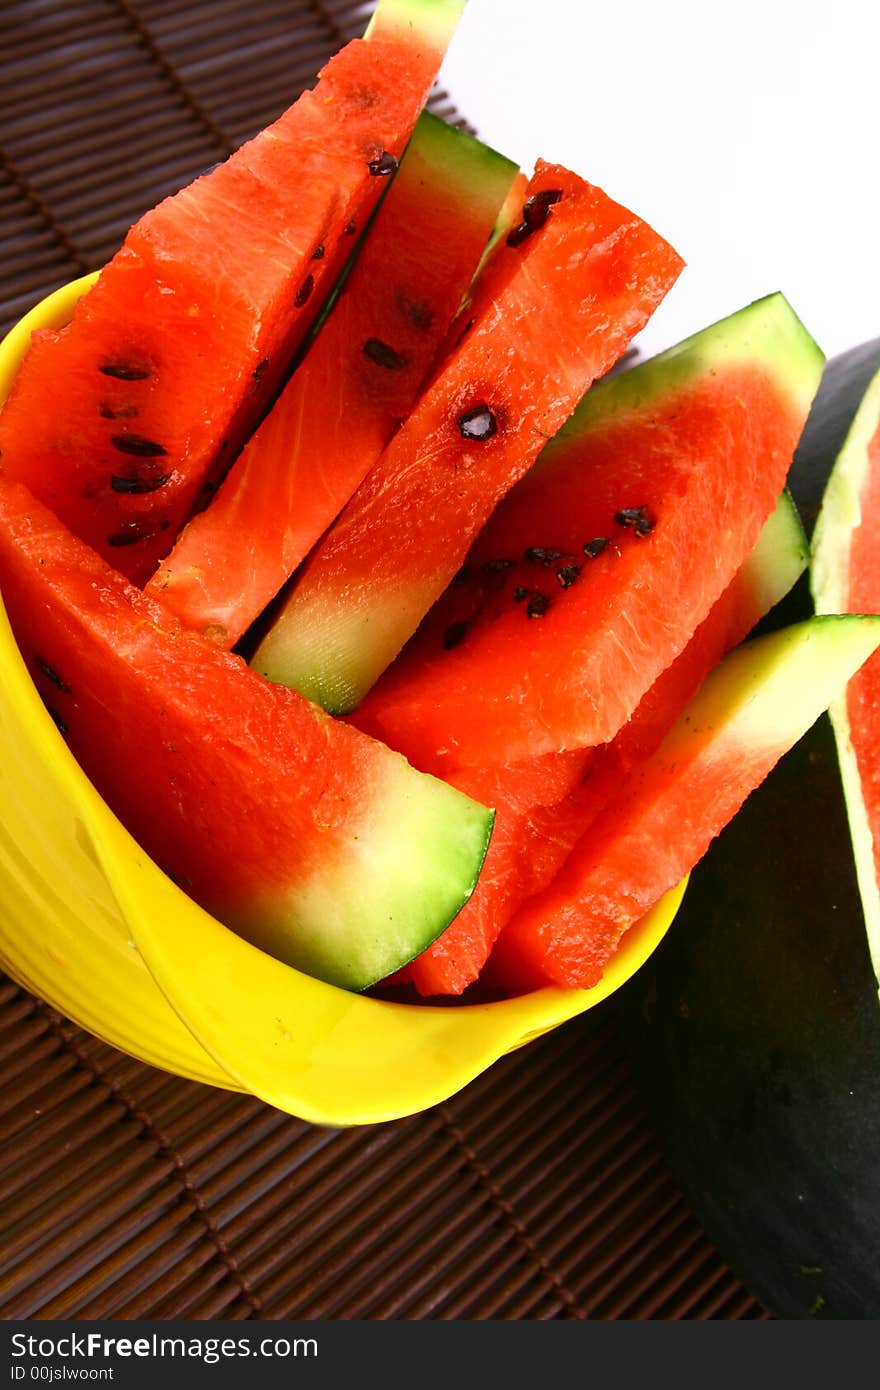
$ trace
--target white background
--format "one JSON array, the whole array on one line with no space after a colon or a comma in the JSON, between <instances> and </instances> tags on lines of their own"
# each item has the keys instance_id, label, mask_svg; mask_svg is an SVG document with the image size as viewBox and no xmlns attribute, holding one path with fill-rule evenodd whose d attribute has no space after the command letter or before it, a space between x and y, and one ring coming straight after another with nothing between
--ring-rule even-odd
<instances>
[{"instance_id":1,"label":"white background","mask_svg":"<svg viewBox=\"0 0 880 1390\"><path fill-rule=\"evenodd\" d=\"M641 215L671 241L689 265L638 341L648 355L766 293L781 288L828 356L880 334L880 0L732 0L725 5L695 0L605 0L469 0L443 69L442 80L483 139L516 159L529 173L537 156L565 164Z\"/></svg>"}]
</instances>

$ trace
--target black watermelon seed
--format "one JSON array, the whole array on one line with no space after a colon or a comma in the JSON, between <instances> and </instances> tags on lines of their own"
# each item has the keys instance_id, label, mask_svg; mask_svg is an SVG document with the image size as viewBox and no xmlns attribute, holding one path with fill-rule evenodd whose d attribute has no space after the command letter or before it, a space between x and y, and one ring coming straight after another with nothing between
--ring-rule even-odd
<instances>
[{"instance_id":1,"label":"black watermelon seed","mask_svg":"<svg viewBox=\"0 0 880 1390\"><path fill-rule=\"evenodd\" d=\"M68 695L72 693L71 688L55 670L43 659L37 656L35 663L44 676L62 692Z\"/></svg>"},{"instance_id":2,"label":"black watermelon seed","mask_svg":"<svg viewBox=\"0 0 880 1390\"><path fill-rule=\"evenodd\" d=\"M151 375L151 369L124 362L101 364L98 370L106 376L125 381L136 381L148 379Z\"/></svg>"},{"instance_id":3,"label":"black watermelon seed","mask_svg":"<svg viewBox=\"0 0 880 1390\"><path fill-rule=\"evenodd\" d=\"M625 527L632 526L642 517L644 508L639 507L634 508L623 508L617 511L614 516L615 523Z\"/></svg>"},{"instance_id":4,"label":"black watermelon seed","mask_svg":"<svg viewBox=\"0 0 880 1390\"><path fill-rule=\"evenodd\" d=\"M457 422L459 430L463 438L471 440L483 441L497 434L497 423L495 415L487 405L481 404L459 417Z\"/></svg>"},{"instance_id":5,"label":"black watermelon seed","mask_svg":"<svg viewBox=\"0 0 880 1390\"><path fill-rule=\"evenodd\" d=\"M110 480L110 486L113 491L124 494L147 494L156 491L165 485L171 479L171 474L157 475L150 476L133 476L111 475Z\"/></svg>"},{"instance_id":6,"label":"black watermelon seed","mask_svg":"<svg viewBox=\"0 0 880 1390\"><path fill-rule=\"evenodd\" d=\"M551 605L552 600L549 596L542 593L536 593L529 600L526 606L526 614L528 618L542 617L547 612Z\"/></svg>"},{"instance_id":7,"label":"black watermelon seed","mask_svg":"<svg viewBox=\"0 0 880 1390\"><path fill-rule=\"evenodd\" d=\"M68 727L53 706L43 699L43 703L47 711L60 733L64 736L69 732Z\"/></svg>"},{"instance_id":8,"label":"black watermelon seed","mask_svg":"<svg viewBox=\"0 0 880 1390\"><path fill-rule=\"evenodd\" d=\"M523 242L532 234L533 228L525 221L520 221L508 234L506 240L506 244L511 247L519 246Z\"/></svg>"},{"instance_id":9,"label":"black watermelon seed","mask_svg":"<svg viewBox=\"0 0 880 1390\"><path fill-rule=\"evenodd\" d=\"M444 634L443 643L444 650L450 650L460 645L466 637L468 630L468 623L462 620L451 623Z\"/></svg>"},{"instance_id":10,"label":"black watermelon seed","mask_svg":"<svg viewBox=\"0 0 880 1390\"><path fill-rule=\"evenodd\" d=\"M551 206L560 201L563 191L556 189L546 189L530 196L523 205L521 222L510 231L506 239L508 246L517 247L545 224Z\"/></svg>"},{"instance_id":11,"label":"black watermelon seed","mask_svg":"<svg viewBox=\"0 0 880 1390\"><path fill-rule=\"evenodd\" d=\"M585 543L583 547L584 554L591 558L595 558L602 553L609 543L608 538L604 537L598 537Z\"/></svg>"},{"instance_id":12,"label":"black watermelon seed","mask_svg":"<svg viewBox=\"0 0 880 1390\"><path fill-rule=\"evenodd\" d=\"M269 357L264 357L257 365L252 374L252 378L255 384L259 385L270 363Z\"/></svg>"},{"instance_id":13,"label":"black watermelon seed","mask_svg":"<svg viewBox=\"0 0 880 1390\"><path fill-rule=\"evenodd\" d=\"M294 306L298 308L303 307L310 297L314 288L314 279L313 275L309 274L300 287L294 299Z\"/></svg>"},{"instance_id":14,"label":"black watermelon seed","mask_svg":"<svg viewBox=\"0 0 880 1390\"><path fill-rule=\"evenodd\" d=\"M363 345L362 351L373 363L385 369L395 371L404 369L408 365L409 359L389 345L378 339L372 337L367 339Z\"/></svg>"},{"instance_id":15,"label":"black watermelon seed","mask_svg":"<svg viewBox=\"0 0 880 1390\"><path fill-rule=\"evenodd\" d=\"M522 210L523 220L530 230L536 230L543 226L547 219L550 208L562 199L562 191L558 189L544 189L530 196L525 202Z\"/></svg>"},{"instance_id":16,"label":"black watermelon seed","mask_svg":"<svg viewBox=\"0 0 880 1390\"><path fill-rule=\"evenodd\" d=\"M354 220L349 220L343 230L343 234L347 236L353 236L356 232L356 225Z\"/></svg>"},{"instance_id":17,"label":"black watermelon seed","mask_svg":"<svg viewBox=\"0 0 880 1390\"><path fill-rule=\"evenodd\" d=\"M536 547L529 547L524 553L524 558L531 563L540 563L549 566L554 564L564 557L564 552L552 551L542 547L534 546Z\"/></svg>"},{"instance_id":18,"label":"black watermelon seed","mask_svg":"<svg viewBox=\"0 0 880 1390\"><path fill-rule=\"evenodd\" d=\"M137 520L131 520L122 524L119 530L108 536L107 542L111 547L118 548L137 543L152 536L154 532L152 526ZM163 529L167 529L168 523L163 523Z\"/></svg>"},{"instance_id":19,"label":"black watermelon seed","mask_svg":"<svg viewBox=\"0 0 880 1390\"><path fill-rule=\"evenodd\" d=\"M388 176L396 172L399 162L395 156L387 150L383 151L368 162L368 168L371 175L382 177Z\"/></svg>"},{"instance_id":20,"label":"black watermelon seed","mask_svg":"<svg viewBox=\"0 0 880 1390\"><path fill-rule=\"evenodd\" d=\"M656 525L649 509L645 506L631 508L624 508L615 513L615 522L624 527L633 527L637 535L645 536L651 533Z\"/></svg>"},{"instance_id":21,"label":"black watermelon seed","mask_svg":"<svg viewBox=\"0 0 880 1390\"><path fill-rule=\"evenodd\" d=\"M580 565L572 564L560 567L556 572L556 578L561 588L566 589L576 582L581 573Z\"/></svg>"},{"instance_id":22,"label":"black watermelon seed","mask_svg":"<svg viewBox=\"0 0 880 1390\"><path fill-rule=\"evenodd\" d=\"M513 590L512 598L517 602L523 602L528 597L529 593L528 589L522 587L518 587Z\"/></svg>"},{"instance_id":23,"label":"black watermelon seed","mask_svg":"<svg viewBox=\"0 0 880 1390\"><path fill-rule=\"evenodd\" d=\"M142 458L152 458L165 456L168 451L161 444L135 434L111 436L111 443L120 453Z\"/></svg>"},{"instance_id":24,"label":"black watermelon seed","mask_svg":"<svg viewBox=\"0 0 880 1390\"><path fill-rule=\"evenodd\" d=\"M114 408L104 401L99 405L99 413L102 418L109 420L124 419L128 419L136 417L139 413L139 407L133 404Z\"/></svg>"},{"instance_id":25,"label":"black watermelon seed","mask_svg":"<svg viewBox=\"0 0 880 1390\"><path fill-rule=\"evenodd\" d=\"M318 244L315 248L312 254L312 259L319 260L323 258L325 254L325 248L323 244Z\"/></svg>"}]
</instances>

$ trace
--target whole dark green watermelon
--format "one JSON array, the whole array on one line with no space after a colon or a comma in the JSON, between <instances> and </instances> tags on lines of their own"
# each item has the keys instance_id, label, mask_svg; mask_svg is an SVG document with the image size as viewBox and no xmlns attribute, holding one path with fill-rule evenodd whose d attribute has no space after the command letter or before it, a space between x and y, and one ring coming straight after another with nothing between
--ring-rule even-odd
<instances>
[{"instance_id":1,"label":"whole dark green watermelon","mask_svg":"<svg viewBox=\"0 0 880 1390\"><path fill-rule=\"evenodd\" d=\"M755 1296L777 1317L880 1318L880 999L868 951L833 733L825 715L752 796L694 872L680 912L661 948L619 997L619 1011L647 1109L685 1193L721 1253ZM868 383L880 366L880 338L829 364L789 480L808 529L812 529L830 469ZM804 580L772 621L790 621L810 611L809 591Z\"/></svg>"}]
</instances>

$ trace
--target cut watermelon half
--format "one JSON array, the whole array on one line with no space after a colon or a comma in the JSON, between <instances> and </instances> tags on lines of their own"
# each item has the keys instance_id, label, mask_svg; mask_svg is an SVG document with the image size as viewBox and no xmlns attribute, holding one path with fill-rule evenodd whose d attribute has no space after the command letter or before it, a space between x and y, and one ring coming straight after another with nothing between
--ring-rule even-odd
<instances>
[{"instance_id":1,"label":"cut watermelon half","mask_svg":"<svg viewBox=\"0 0 880 1390\"><path fill-rule=\"evenodd\" d=\"M880 508L880 343L878 339L833 362L816 403L814 426L805 432L800 461L801 470L820 463L816 476L824 478L829 463L833 463L813 537L812 589L817 612L880 612L880 550L874 517ZM859 888L874 969L880 980L880 718L880 659L875 655L854 675L846 690L832 704L830 712L837 745Z\"/></svg>"},{"instance_id":2,"label":"cut watermelon half","mask_svg":"<svg viewBox=\"0 0 880 1390\"><path fill-rule=\"evenodd\" d=\"M534 221L527 236L513 230L489 262L463 334L413 411L331 530L304 565L291 594L252 658L257 671L297 688L336 714L352 710L407 640L460 565L472 539L499 500L534 461L545 440L558 429L592 380L611 366L678 276L683 263L673 249L635 215L560 166L539 164L522 211Z\"/></svg>"},{"instance_id":3,"label":"cut watermelon half","mask_svg":"<svg viewBox=\"0 0 880 1390\"><path fill-rule=\"evenodd\" d=\"M421 994L459 994L478 978L494 942L519 905L548 886L579 839L617 793L630 771L653 754L711 670L790 590L807 566L807 541L791 497L784 492L752 552L683 651L646 694L630 720L611 743L595 750L573 750L501 766L452 770L447 777L460 790L496 808L495 827L483 871L473 896L446 931L402 972L399 982L411 982ZM360 711L351 720L364 729Z\"/></svg>"},{"instance_id":4,"label":"cut watermelon half","mask_svg":"<svg viewBox=\"0 0 880 1390\"><path fill-rule=\"evenodd\" d=\"M400 755L326 715L299 695L260 679L240 660L190 632L71 534L21 486L0 476L0 587L17 640L34 679L68 745L101 795L152 858L204 908L262 949L328 982L358 990L382 978L426 946L460 909L476 882L491 828L492 814L445 784L413 770Z\"/></svg>"},{"instance_id":5,"label":"cut watermelon half","mask_svg":"<svg viewBox=\"0 0 880 1390\"><path fill-rule=\"evenodd\" d=\"M523 905L496 943L491 964L492 977L514 990L532 989L548 983L587 988L595 984L623 935L668 888L681 880L786 750L802 736L880 643L880 617L819 617L750 642L729 655L709 677L655 754L634 772L616 801L595 821L550 886Z\"/></svg>"},{"instance_id":6,"label":"cut watermelon half","mask_svg":"<svg viewBox=\"0 0 880 1390\"><path fill-rule=\"evenodd\" d=\"M326 65L314 90L307 91L280 119L224 162L142 217L62 330L37 332L0 417L0 448L6 473L18 479L115 567L139 583L146 580L169 549L205 485L227 468L289 367L290 360L352 249L352 233L361 230L394 170L424 104L464 0L382 0L370 28L370 41L354 40Z\"/></svg>"},{"instance_id":7,"label":"cut watermelon half","mask_svg":"<svg viewBox=\"0 0 880 1390\"><path fill-rule=\"evenodd\" d=\"M684 646L752 548L782 489L821 372L823 357L781 294L757 302L651 360L596 384L523 481L502 502L470 550L458 585L453 585L407 649L364 704L365 722L392 745L403 739L418 764L431 767L510 762L556 750L606 743L622 727L652 684Z\"/></svg>"},{"instance_id":8,"label":"cut watermelon half","mask_svg":"<svg viewBox=\"0 0 880 1390\"><path fill-rule=\"evenodd\" d=\"M414 404L419 389L474 274L515 175L517 166L466 134L424 113L339 297L305 359L232 468L209 507L190 522L146 588L188 625L232 647L277 593L348 500Z\"/></svg>"}]
</instances>

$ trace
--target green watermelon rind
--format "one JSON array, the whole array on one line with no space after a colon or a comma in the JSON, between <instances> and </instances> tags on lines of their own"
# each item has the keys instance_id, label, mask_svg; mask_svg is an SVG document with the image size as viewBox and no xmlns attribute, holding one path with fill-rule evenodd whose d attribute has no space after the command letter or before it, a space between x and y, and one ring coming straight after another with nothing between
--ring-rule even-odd
<instances>
[{"instance_id":1,"label":"green watermelon rind","mask_svg":"<svg viewBox=\"0 0 880 1390\"><path fill-rule=\"evenodd\" d=\"M814 531L811 588L817 614L845 613L849 602L849 564L851 536L862 521L860 499L869 468L868 448L880 425L880 369L872 377L851 420L844 442L834 461ZM844 796L853 848L855 866L873 968L880 985L880 900L872 835L856 756L851 737L846 695L843 691L831 704L829 712L837 746Z\"/></svg>"},{"instance_id":2,"label":"green watermelon rind","mask_svg":"<svg viewBox=\"0 0 880 1390\"><path fill-rule=\"evenodd\" d=\"M707 679L658 752L657 760L675 764L674 752L698 744L709 730L734 727L746 746L786 749L803 734L828 707L838 690L880 645L880 615L823 614L752 640L731 651Z\"/></svg>"},{"instance_id":3,"label":"green watermelon rind","mask_svg":"<svg viewBox=\"0 0 880 1390\"><path fill-rule=\"evenodd\" d=\"M364 39L377 39L395 35L396 31L414 32L439 48L445 49L465 8L466 0L379 0L364 33Z\"/></svg>"},{"instance_id":4,"label":"green watermelon rind","mask_svg":"<svg viewBox=\"0 0 880 1390\"><path fill-rule=\"evenodd\" d=\"M808 565L810 553L809 542L799 513L790 492L786 488L781 495L777 506L764 525L755 546L744 562L737 577L750 584L757 600L758 612L767 613L789 592Z\"/></svg>"},{"instance_id":5,"label":"green watermelon rind","mask_svg":"<svg viewBox=\"0 0 880 1390\"><path fill-rule=\"evenodd\" d=\"M325 982L358 992L378 983L426 950L462 910L476 887L493 831L495 812L438 779L419 773L398 755L386 762L384 783L372 809L379 823L375 837L366 823L356 846L350 843L345 864L338 862L332 875L316 875L310 883L301 881L290 891L287 911L275 893L264 905L252 898L243 917L226 922L268 953ZM418 862L418 898L414 898L414 868Z\"/></svg>"},{"instance_id":6,"label":"green watermelon rind","mask_svg":"<svg viewBox=\"0 0 880 1390\"><path fill-rule=\"evenodd\" d=\"M444 162L448 171L448 179L453 185L458 181L468 190L470 202L475 198L474 177L482 169L493 182L484 191L484 196L496 209L499 204L498 191L512 183L518 169L516 162L467 132L449 124L426 110L419 117L408 151L416 140L427 150L433 150L437 162Z\"/></svg>"},{"instance_id":7,"label":"green watermelon rind","mask_svg":"<svg viewBox=\"0 0 880 1390\"><path fill-rule=\"evenodd\" d=\"M588 433L594 422L602 428L615 414L639 411L656 397L668 397L672 392L711 373L716 366L727 370L738 364L752 368L764 366L805 415L818 385L826 358L781 291L763 297L646 361L600 381L586 394L562 430L548 444L536 464L536 470L552 464L554 452L571 437Z\"/></svg>"},{"instance_id":8,"label":"green watermelon rind","mask_svg":"<svg viewBox=\"0 0 880 1390\"><path fill-rule=\"evenodd\" d=\"M459 189L464 208L472 214L478 208L484 208L492 215L496 214L515 179L519 167L515 161L467 132L451 125L425 109L420 116L404 156L398 177L402 178L407 168L407 159L412 156L408 177L417 177L418 160L443 170L443 176L450 189Z\"/></svg>"}]
</instances>

